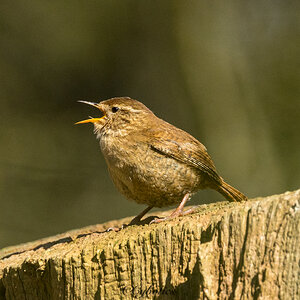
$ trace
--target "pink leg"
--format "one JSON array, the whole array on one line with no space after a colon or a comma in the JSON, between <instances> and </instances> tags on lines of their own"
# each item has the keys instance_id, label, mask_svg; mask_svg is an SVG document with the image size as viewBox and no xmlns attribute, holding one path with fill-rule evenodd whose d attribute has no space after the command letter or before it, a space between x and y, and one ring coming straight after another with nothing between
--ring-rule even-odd
<instances>
[{"instance_id":1,"label":"pink leg","mask_svg":"<svg viewBox=\"0 0 300 300\"><path fill-rule=\"evenodd\" d=\"M154 223L158 223L162 222L166 220L172 219L179 216L183 216L184 215L192 212L194 210L190 209L185 212L183 210L186 203L189 199L190 197L190 193L187 193L183 198L181 202L177 208L172 212L170 216L164 218L158 219L156 219L150 222L150 224Z\"/></svg>"}]
</instances>

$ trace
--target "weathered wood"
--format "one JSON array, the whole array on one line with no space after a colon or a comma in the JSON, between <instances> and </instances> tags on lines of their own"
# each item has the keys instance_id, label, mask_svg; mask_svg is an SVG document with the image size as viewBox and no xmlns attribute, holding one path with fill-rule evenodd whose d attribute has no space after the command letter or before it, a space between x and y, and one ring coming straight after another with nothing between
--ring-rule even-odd
<instances>
[{"instance_id":1,"label":"weathered wood","mask_svg":"<svg viewBox=\"0 0 300 300\"><path fill-rule=\"evenodd\" d=\"M200 206L197 213L155 225L135 226L127 228L117 233L113 232L103 233L103 229L113 225L109 223L85 228L42 240L2 250L0 254L0 299L134 299L156 298L161 299L300 299L299 269L300 257L300 190L264 198L257 198L245 203L232 203L224 202ZM125 218L117 223L126 222Z\"/></svg>"}]
</instances>

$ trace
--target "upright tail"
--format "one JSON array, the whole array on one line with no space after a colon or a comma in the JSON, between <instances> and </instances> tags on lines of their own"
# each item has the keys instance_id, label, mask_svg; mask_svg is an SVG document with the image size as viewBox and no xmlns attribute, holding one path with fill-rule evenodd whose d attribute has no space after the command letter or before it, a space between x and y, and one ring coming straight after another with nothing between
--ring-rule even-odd
<instances>
[{"instance_id":1,"label":"upright tail","mask_svg":"<svg viewBox=\"0 0 300 300\"><path fill-rule=\"evenodd\" d=\"M247 201L248 199L245 195L233 187L228 184L222 179L222 180L221 184L216 187L215 189L220 193L228 200L232 202L234 201L235 202Z\"/></svg>"}]
</instances>

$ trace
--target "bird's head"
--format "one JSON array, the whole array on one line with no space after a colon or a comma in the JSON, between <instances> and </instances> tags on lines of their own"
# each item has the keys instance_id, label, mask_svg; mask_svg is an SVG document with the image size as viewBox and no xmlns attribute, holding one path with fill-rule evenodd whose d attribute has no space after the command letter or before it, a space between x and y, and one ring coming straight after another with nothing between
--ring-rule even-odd
<instances>
[{"instance_id":1,"label":"bird's head","mask_svg":"<svg viewBox=\"0 0 300 300\"><path fill-rule=\"evenodd\" d=\"M153 116L153 113L145 105L138 101L132 99L128 97L117 97L96 103L84 101L78 101L92 106L93 106L100 110L102 116L94 118L94 117L75 123L75 124L94 123L94 130L98 137L100 137L104 134L125 134L132 130L136 130L147 123L149 116Z\"/></svg>"}]
</instances>

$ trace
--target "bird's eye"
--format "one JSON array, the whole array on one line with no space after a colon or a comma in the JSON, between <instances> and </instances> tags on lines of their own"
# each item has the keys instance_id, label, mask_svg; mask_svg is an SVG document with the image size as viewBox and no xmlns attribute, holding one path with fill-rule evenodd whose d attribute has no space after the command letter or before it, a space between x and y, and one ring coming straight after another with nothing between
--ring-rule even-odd
<instances>
[{"instance_id":1,"label":"bird's eye","mask_svg":"<svg viewBox=\"0 0 300 300\"><path fill-rule=\"evenodd\" d=\"M119 107L112 107L112 112L115 113L119 110Z\"/></svg>"}]
</instances>

